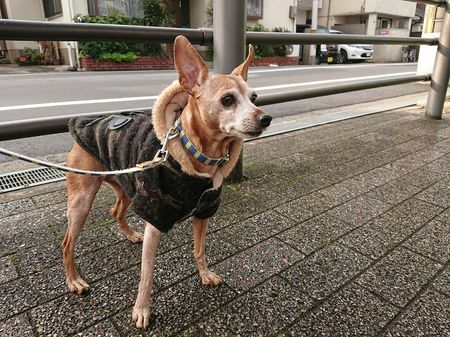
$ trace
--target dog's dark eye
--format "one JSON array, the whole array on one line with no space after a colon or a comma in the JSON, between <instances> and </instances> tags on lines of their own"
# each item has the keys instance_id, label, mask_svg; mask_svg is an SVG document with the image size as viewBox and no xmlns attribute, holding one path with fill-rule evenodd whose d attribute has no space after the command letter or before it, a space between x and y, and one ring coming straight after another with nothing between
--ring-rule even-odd
<instances>
[{"instance_id":1,"label":"dog's dark eye","mask_svg":"<svg viewBox=\"0 0 450 337\"><path fill-rule=\"evenodd\" d=\"M255 103L257 98L257 95L255 94L253 94L250 99L252 103Z\"/></svg>"},{"instance_id":2,"label":"dog's dark eye","mask_svg":"<svg viewBox=\"0 0 450 337\"><path fill-rule=\"evenodd\" d=\"M222 96L221 101L222 105L228 107L235 103L235 99L233 95L227 95L223 97Z\"/></svg>"}]
</instances>

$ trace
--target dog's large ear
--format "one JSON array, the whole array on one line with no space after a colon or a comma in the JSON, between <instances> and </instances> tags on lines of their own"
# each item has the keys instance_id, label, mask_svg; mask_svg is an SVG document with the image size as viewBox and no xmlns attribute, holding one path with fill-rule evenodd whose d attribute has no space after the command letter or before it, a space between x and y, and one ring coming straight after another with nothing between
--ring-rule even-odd
<instances>
[{"instance_id":1,"label":"dog's large ear","mask_svg":"<svg viewBox=\"0 0 450 337\"><path fill-rule=\"evenodd\" d=\"M248 75L248 70L250 66L254 60L254 50L253 46L249 43L249 53L247 59L240 65L233 70L231 74L233 75L240 76L246 81L247 81Z\"/></svg>"},{"instance_id":2,"label":"dog's large ear","mask_svg":"<svg viewBox=\"0 0 450 337\"><path fill-rule=\"evenodd\" d=\"M179 76L179 81L183 88L185 88L190 93L196 85L202 85L208 76L208 68L204 61L186 37L180 35L176 37L173 48L174 64Z\"/></svg>"}]
</instances>

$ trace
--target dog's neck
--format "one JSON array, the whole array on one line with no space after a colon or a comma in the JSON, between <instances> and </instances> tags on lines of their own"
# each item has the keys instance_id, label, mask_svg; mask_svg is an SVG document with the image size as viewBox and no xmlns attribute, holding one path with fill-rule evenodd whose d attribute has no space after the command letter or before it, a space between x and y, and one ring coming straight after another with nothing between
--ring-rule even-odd
<instances>
[{"instance_id":1,"label":"dog's neck","mask_svg":"<svg viewBox=\"0 0 450 337\"><path fill-rule=\"evenodd\" d=\"M234 138L228 137L219 137L217 132L216 132L201 119L196 102L194 97L190 96L186 107L185 107L181 116L181 123L186 135L199 151L208 157L213 158L219 158L224 157L230 152L230 145ZM199 161L193 156L189 154L189 158L196 171L203 173L207 173L211 175L215 174L219 167L218 165L207 165Z\"/></svg>"}]
</instances>

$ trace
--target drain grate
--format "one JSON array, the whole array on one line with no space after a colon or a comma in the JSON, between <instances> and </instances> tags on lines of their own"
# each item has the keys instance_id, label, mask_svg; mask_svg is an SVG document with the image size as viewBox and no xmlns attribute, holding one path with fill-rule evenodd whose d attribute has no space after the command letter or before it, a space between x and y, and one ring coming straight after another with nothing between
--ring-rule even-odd
<instances>
[{"instance_id":1,"label":"drain grate","mask_svg":"<svg viewBox=\"0 0 450 337\"><path fill-rule=\"evenodd\" d=\"M3 193L30 187L44 184L64 180L65 178L65 172L45 167L37 167L39 168L30 169L2 174L0 174L0 193Z\"/></svg>"}]
</instances>

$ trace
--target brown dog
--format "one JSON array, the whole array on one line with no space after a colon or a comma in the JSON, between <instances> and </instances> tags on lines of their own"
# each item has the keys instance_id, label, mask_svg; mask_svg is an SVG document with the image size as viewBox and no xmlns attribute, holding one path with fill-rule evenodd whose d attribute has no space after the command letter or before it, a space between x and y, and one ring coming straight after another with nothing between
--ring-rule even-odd
<instances>
[{"instance_id":1,"label":"brown dog","mask_svg":"<svg viewBox=\"0 0 450 337\"><path fill-rule=\"evenodd\" d=\"M248 70L254 56L253 49L250 44L248 58L229 75L210 75L206 65L193 47L186 38L180 36L175 39L174 50L174 63L180 79L162 93L155 104L152 114L152 122L158 139L162 142L167 131L172 128L175 120L181 115L181 125L190 142L203 154L210 158L228 158L213 166L201 161L182 145L182 139L177 137L170 140L168 146L169 153L181 167L181 170L189 175L211 180L215 189L220 187L224 178L229 174L238 159L244 137L258 135L270 124L271 118L253 104L257 94L246 84ZM84 176L67 173L68 199L68 227L62 244L63 256L67 284L71 292L81 293L90 288L77 271L74 262L74 250L76 241L92 205L95 195L104 181L110 184L114 190L117 198L111 213L117 221L119 227L131 242L143 242L141 277L138 294L132 314L136 327L145 329L149 326L150 308L150 297L152 286L155 257L162 229L146 220L144 235L135 231L126 221L126 211L132 200L133 196L126 193L119 179L108 177ZM222 281L220 277L208 269L205 254L205 238L208 219L193 215L194 253L202 283L208 285L219 285ZM111 168L95 158L79 144L75 143L67 158L67 166L94 171L104 171Z\"/></svg>"}]
</instances>

